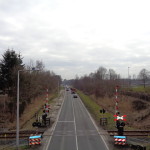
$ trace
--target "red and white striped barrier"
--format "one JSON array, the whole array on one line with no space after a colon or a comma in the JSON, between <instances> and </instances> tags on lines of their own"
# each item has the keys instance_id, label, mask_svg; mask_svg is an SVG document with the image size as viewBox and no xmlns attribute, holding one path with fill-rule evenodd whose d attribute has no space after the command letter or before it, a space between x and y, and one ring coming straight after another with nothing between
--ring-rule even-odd
<instances>
[{"instance_id":1,"label":"red and white striped barrier","mask_svg":"<svg viewBox=\"0 0 150 150\"><path fill-rule=\"evenodd\" d=\"M118 106L118 86L116 86L115 91L116 91L115 96L115 115L118 115L119 110L117 109L119 109Z\"/></svg>"},{"instance_id":2,"label":"red and white striped barrier","mask_svg":"<svg viewBox=\"0 0 150 150\"><path fill-rule=\"evenodd\" d=\"M115 96L115 113L114 117L117 117L113 120L115 121L120 120L126 121L127 120L123 117L126 117L126 115L119 116L119 111L118 102L119 104L118 97L118 86L116 86L115 91L116 91Z\"/></svg>"},{"instance_id":3,"label":"red and white striped barrier","mask_svg":"<svg viewBox=\"0 0 150 150\"><path fill-rule=\"evenodd\" d=\"M48 103L48 89L46 89L46 97L44 109L46 114L50 113L49 112L50 106Z\"/></svg>"},{"instance_id":4,"label":"red and white striped barrier","mask_svg":"<svg viewBox=\"0 0 150 150\"><path fill-rule=\"evenodd\" d=\"M41 135L37 135L33 136L30 136L29 139L29 146L34 145L40 145L41 143Z\"/></svg>"},{"instance_id":5,"label":"red and white striped barrier","mask_svg":"<svg viewBox=\"0 0 150 150\"><path fill-rule=\"evenodd\" d=\"M127 143L126 144L127 140L126 142L126 136L114 136L114 144L117 145L126 145Z\"/></svg>"}]
</instances>

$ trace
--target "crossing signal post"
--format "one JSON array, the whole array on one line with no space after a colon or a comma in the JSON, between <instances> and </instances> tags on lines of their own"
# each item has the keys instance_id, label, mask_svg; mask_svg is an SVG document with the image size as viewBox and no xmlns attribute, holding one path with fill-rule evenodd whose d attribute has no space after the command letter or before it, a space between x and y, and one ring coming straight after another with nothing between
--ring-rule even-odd
<instances>
[{"instance_id":1,"label":"crossing signal post","mask_svg":"<svg viewBox=\"0 0 150 150\"><path fill-rule=\"evenodd\" d=\"M118 134L119 136L123 136L124 129L125 123L124 122L120 122L118 119L116 122L116 126L118 130Z\"/></svg>"},{"instance_id":2,"label":"crossing signal post","mask_svg":"<svg viewBox=\"0 0 150 150\"><path fill-rule=\"evenodd\" d=\"M116 121L116 127L118 130L118 136L123 136L125 123L124 121L126 121L126 117L125 119L126 115L124 115L120 116L120 112L117 110L119 110L118 103L119 103L118 98L118 88L120 87L116 86L116 90L115 88L116 91L115 96L115 113L114 117L115 117L114 121Z\"/></svg>"}]
</instances>

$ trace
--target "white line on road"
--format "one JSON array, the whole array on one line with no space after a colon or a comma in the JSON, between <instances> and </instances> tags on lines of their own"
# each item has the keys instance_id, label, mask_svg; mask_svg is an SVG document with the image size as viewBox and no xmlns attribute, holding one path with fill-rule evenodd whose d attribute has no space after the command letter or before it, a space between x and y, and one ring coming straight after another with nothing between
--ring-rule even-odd
<instances>
[{"instance_id":1,"label":"white line on road","mask_svg":"<svg viewBox=\"0 0 150 150\"><path fill-rule=\"evenodd\" d=\"M56 121L59 122L63 122L61 123L65 122L63 123L67 122L65 123L71 122L75 122L73 121Z\"/></svg>"},{"instance_id":2,"label":"white line on road","mask_svg":"<svg viewBox=\"0 0 150 150\"><path fill-rule=\"evenodd\" d=\"M60 114L60 113L62 109L63 103L64 105L64 100L66 96L66 90L65 92L63 102L60 109L55 123L52 129L52 133L49 140L47 145L46 150L48 150L48 148L50 144L54 131L58 122L58 121Z\"/></svg>"},{"instance_id":3,"label":"white line on road","mask_svg":"<svg viewBox=\"0 0 150 150\"><path fill-rule=\"evenodd\" d=\"M72 101L73 113L74 120L75 132L76 144L76 146L77 150L78 150L78 146L77 133L76 124L75 115L74 106L73 101L74 103L73 99L71 99Z\"/></svg>"},{"instance_id":4,"label":"white line on road","mask_svg":"<svg viewBox=\"0 0 150 150\"><path fill-rule=\"evenodd\" d=\"M83 106L88 114L91 120L97 131L99 135L102 139L107 149L109 150L109 148L106 143L104 139L99 133L99 132L98 128L93 119L88 111L80 98L79 99L80 101Z\"/></svg>"}]
</instances>

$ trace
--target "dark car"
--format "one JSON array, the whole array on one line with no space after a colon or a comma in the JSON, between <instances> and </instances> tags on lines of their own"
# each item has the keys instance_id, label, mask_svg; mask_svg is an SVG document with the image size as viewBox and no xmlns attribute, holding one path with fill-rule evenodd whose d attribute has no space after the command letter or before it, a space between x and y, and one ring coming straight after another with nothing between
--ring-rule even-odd
<instances>
[{"instance_id":1,"label":"dark car","mask_svg":"<svg viewBox=\"0 0 150 150\"><path fill-rule=\"evenodd\" d=\"M75 94L74 96L73 94L73 98L77 98L79 97Z\"/></svg>"}]
</instances>

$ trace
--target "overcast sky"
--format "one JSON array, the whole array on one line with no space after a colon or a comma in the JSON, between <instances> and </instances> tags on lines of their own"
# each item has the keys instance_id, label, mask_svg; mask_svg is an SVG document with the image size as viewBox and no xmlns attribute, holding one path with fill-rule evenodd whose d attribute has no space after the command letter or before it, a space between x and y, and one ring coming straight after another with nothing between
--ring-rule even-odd
<instances>
[{"instance_id":1,"label":"overcast sky","mask_svg":"<svg viewBox=\"0 0 150 150\"><path fill-rule=\"evenodd\" d=\"M20 52L24 58L24 63L28 64L31 58L33 61L42 60L45 65L45 68L61 75L63 79L69 79L73 78L77 75L79 76L93 72L94 72L101 66L113 69L123 77L128 77L128 67L130 67L129 72L131 75L135 74L137 75L141 69L145 68L150 70L150 0L0 0L0 57L8 49L14 49L17 53Z\"/></svg>"}]
</instances>

